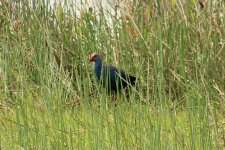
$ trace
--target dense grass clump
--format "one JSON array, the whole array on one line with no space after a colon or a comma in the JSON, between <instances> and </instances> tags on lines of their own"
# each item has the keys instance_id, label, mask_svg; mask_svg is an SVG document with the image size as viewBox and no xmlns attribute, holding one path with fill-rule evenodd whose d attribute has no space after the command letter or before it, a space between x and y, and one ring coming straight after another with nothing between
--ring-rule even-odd
<instances>
[{"instance_id":1,"label":"dense grass clump","mask_svg":"<svg viewBox=\"0 0 225 150\"><path fill-rule=\"evenodd\" d=\"M176 1L150 1L146 2L136 1L128 5L126 11L121 12L119 16L111 18L113 23L110 27L102 11L97 14L94 9L82 10L79 18L73 9L63 10L64 6L56 6L52 9L40 1L31 1L15 2L4 1L0 2L0 94L0 149L222 149L225 144L224 134L225 92L225 15L224 1L212 1L198 2L194 0L181 3ZM93 51L103 55L105 63L117 66L136 76L138 80L136 88L130 90L129 98L122 92L118 95L108 96L97 83L93 75L92 68L87 59Z\"/></svg>"}]
</instances>

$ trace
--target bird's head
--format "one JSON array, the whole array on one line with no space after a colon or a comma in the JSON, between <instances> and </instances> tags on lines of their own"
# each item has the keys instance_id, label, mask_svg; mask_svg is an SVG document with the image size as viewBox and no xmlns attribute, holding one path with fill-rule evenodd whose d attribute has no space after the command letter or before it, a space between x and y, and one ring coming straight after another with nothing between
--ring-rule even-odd
<instances>
[{"instance_id":1,"label":"bird's head","mask_svg":"<svg viewBox=\"0 0 225 150\"><path fill-rule=\"evenodd\" d=\"M92 53L88 60L89 62L93 62L94 61L95 62L99 60L101 60L101 56L95 53Z\"/></svg>"}]
</instances>

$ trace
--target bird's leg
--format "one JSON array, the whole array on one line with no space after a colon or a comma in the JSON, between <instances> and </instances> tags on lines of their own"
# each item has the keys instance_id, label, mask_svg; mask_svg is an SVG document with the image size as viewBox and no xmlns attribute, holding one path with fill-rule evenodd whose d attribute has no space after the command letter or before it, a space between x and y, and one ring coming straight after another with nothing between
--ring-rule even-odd
<instances>
[{"instance_id":1,"label":"bird's leg","mask_svg":"<svg viewBox=\"0 0 225 150\"><path fill-rule=\"evenodd\" d=\"M114 101L115 103L116 99L117 96L115 91L111 91L111 95L112 101Z\"/></svg>"},{"instance_id":2,"label":"bird's leg","mask_svg":"<svg viewBox=\"0 0 225 150\"><path fill-rule=\"evenodd\" d=\"M130 94L130 90L129 86L126 86L124 89L124 94L127 99L128 103L129 102Z\"/></svg>"}]
</instances>

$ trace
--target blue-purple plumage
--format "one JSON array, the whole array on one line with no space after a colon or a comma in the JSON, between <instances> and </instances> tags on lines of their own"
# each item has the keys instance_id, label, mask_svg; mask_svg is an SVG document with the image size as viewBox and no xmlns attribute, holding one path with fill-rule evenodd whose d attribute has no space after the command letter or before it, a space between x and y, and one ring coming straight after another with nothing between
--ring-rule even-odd
<instances>
[{"instance_id":1,"label":"blue-purple plumage","mask_svg":"<svg viewBox=\"0 0 225 150\"><path fill-rule=\"evenodd\" d=\"M90 62L94 61L93 68L93 70L99 82L100 81L102 83L105 88L107 88L108 91L112 91L116 92L128 86L129 85L135 85L136 77L128 75L122 70L120 70L113 66L107 66L102 64L102 60L100 56L95 53L94 54L93 53L89 59Z\"/></svg>"}]
</instances>

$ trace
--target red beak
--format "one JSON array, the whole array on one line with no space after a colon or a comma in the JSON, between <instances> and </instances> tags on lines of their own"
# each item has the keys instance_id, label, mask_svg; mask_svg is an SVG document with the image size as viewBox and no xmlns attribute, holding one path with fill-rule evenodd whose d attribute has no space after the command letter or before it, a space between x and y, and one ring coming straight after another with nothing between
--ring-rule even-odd
<instances>
[{"instance_id":1,"label":"red beak","mask_svg":"<svg viewBox=\"0 0 225 150\"><path fill-rule=\"evenodd\" d=\"M93 61L92 57L89 57L88 60L88 62L92 62Z\"/></svg>"}]
</instances>

